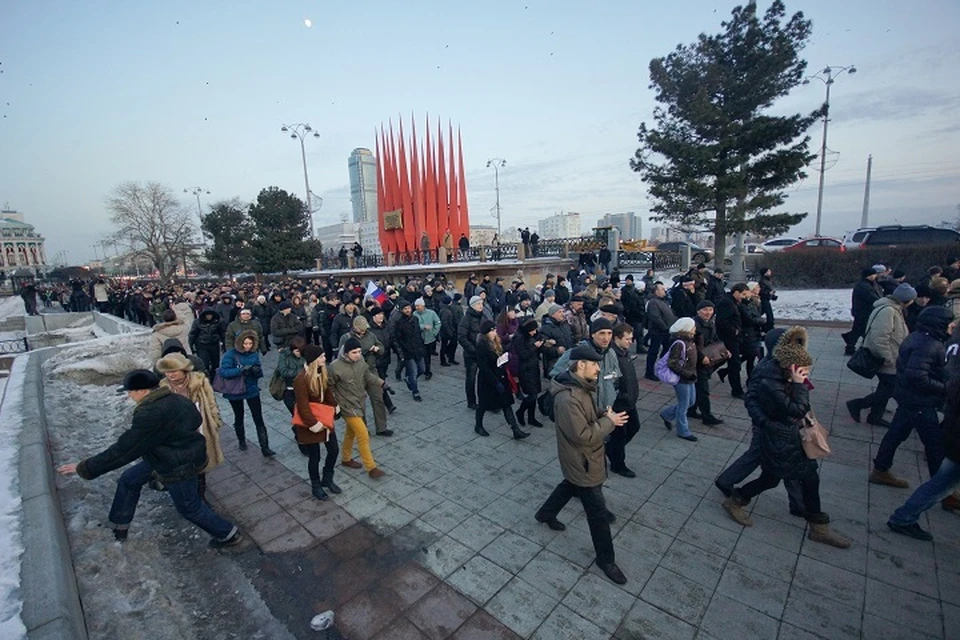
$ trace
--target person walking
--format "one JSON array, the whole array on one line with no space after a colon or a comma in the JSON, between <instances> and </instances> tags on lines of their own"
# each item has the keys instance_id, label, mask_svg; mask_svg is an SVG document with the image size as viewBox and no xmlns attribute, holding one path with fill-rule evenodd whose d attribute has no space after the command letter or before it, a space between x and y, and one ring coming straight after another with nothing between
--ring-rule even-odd
<instances>
[{"instance_id":1,"label":"person walking","mask_svg":"<svg viewBox=\"0 0 960 640\"><path fill-rule=\"evenodd\" d=\"M292 416L298 416L302 425L294 424L293 429L299 450L308 458L308 475L310 479L312 495L319 500L325 500L329 497L325 489L335 494L341 493L341 489L334 481L335 464L339 455L339 448L336 434L332 425L327 426L320 423L320 418L313 409L318 404L336 407L337 403L329 384L324 348L320 346L305 344L299 348L302 364L293 381L293 404L287 404ZM320 444L325 445L326 453L322 476L319 469L320 453Z\"/></svg>"},{"instance_id":2,"label":"person walking","mask_svg":"<svg viewBox=\"0 0 960 640\"><path fill-rule=\"evenodd\" d=\"M602 412L598 411L594 399L597 389L602 355L588 345L582 344L571 350L566 370L553 378L550 383L550 390L553 395L558 454L563 480L535 513L535 519L556 531L563 531L567 527L558 520L558 515L572 497L578 497L584 508L595 552L595 563L610 580L617 584L625 584L627 579L616 563L610 525L610 517L601 488L606 478L604 443L614 430L626 424L629 418L625 412L615 412L612 407Z\"/></svg>"},{"instance_id":3,"label":"person walking","mask_svg":"<svg viewBox=\"0 0 960 640\"><path fill-rule=\"evenodd\" d=\"M79 462L61 465L57 471L64 476L75 474L86 480L92 480L141 458L138 462L120 474L109 517L115 538L121 542L127 539L143 486L151 483L168 493L178 513L210 535L209 547L216 548L235 546L244 539L237 527L214 512L201 498L198 490L197 477L207 464L207 443L201 432L203 418L192 401L168 388L160 388L160 377L149 370L132 370L125 376L121 390L136 404L130 429L124 432L115 443L100 453Z\"/></svg>"},{"instance_id":4,"label":"person walking","mask_svg":"<svg viewBox=\"0 0 960 640\"><path fill-rule=\"evenodd\" d=\"M708 347L713 351L721 351L720 358L728 353L725 348L719 349L723 344L717 335L717 329L713 319L715 310L714 303L707 298L698 303L695 320L696 329L695 340L697 349L696 388L696 400L691 410L688 410L688 416L700 419L705 426L717 426L724 422L712 413L712 407L710 399L710 378L712 371L722 362L714 362L707 355Z\"/></svg>"},{"instance_id":5,"label":"person walking","mask_svg":"<svg viewBox=\"0 0 960 640\"><path fill-rule=\"evenodd\" d=\"M659 414L667 430L675 428L672 422L676 421L676 433L679 438L693 442L699 439L690 432L687 420L687 410L695 404L698 355L696 344L694 340L696 324L692 318L684 317L676 321L670 328L670 336L673 341L668 350L668 366L671 371L679 376L679 382L674 386L676 403L661 410Z\"/></svg>"},{"instance_id":6,"label":"person walking","mask_svg":"<svg viewBox=\"0 0 960 640\"><path fill-rule=\"evenodd\" d=\"M760 284L751 280L747 285L747 289L740 304L741 322L742 330L740 336L740 360L744 362L747 378L751 376L757 361L764 357L763 348L764 341L763 334L764 319L760 299ZM739 395L731 394L735 397L742 397L742 386Z\"/></svg>"},{"instance_id":7,"label":"person walking","mask_svg":"<svg viewBox=\"0 0 960 640\"><path fill-rule=\"evenodd\" d=\"M369 433L363 417L363 411L368 390L372 387L383 387L383 382L370 369L363 357L361 343L355 338L351 337L345 342L340 355L328 368L328 381L341 410L346 426L341 462L342 466L355 469L364 468L370 477L376 479L386 475L376 464L369 445ZM363 464L352 459L354 439Z\"/></svg>"},{"instance_id":8,"label":"person walking","mask_svg":"<svg viewBox=\"0 0 960 640\"><path fill-rule=\"evenodd\" d=\"M792 327L785 331L777 341L771 358L765 358L757 367L749 382L745 405L755 429L760 433L761 476L739 488L734 487L722 506L734 521L743 526L752 526L752 521L744 508L757 495L775 487L784 479L795 479L799 482L804 506L803 514L809 526L807 539L841 549L850 548L850 541L829 528L830 517L822 511L819 490L820 483L817 462L807 457L802 445L800 430L804 418L810 411L808 379L813 360L807 350L807 332L801 327Z\"/></svg>"},{"instance_id":9,"label":"person walking","mask_svg":"<svg viewBox=\"0 0 960 640\"><path fill-rule=\"evenodd\" d=\"M718 370L718 377L722 383L729 375L732 395L739 398L744 395L741 378L741 348L743 344L743 318L742 307L748 294L747 284L737 283L731 287L730 293L723 294L715 309L715 319L716 331L730 355L724 368Z\"/></svg>"},{"instance_id":10,"label":"person walking","mask_svg":"<svg viewBox=\"0 0 960 640\"><path fill-rule=\"evenodd\" d=\"M224 328L220 318L216 311L208 308L201 312L198 319L192 325L188 338L189 345L193 353L200 357L204 364L204 369L211 380L220 364L221 351L224 344Z\"/></svg>"},{"instance_id":11,"label":"person walking","mask_svg":"<svg viewBox=\"0 0 960 640\"><path fill-rule=\"evenodd\" d=\"M613 410L618 413L626 413L627 422L620 429L615 429L608 439L606 453L610 463L610 471L627 478L635 478L637 474L625 465L625 447L639 431L640 421L636 405L639 398L639 384L635 367L633 361L637 356L630 354L630 346L634 343L635 337L632 326L627 323L620 323L614 327L612 348L617 356L621 377L619 381L617 397L613 405Z\"/></svg>"},{"instance_id":12,"label":"person walking","mask_svg":"<svg viewBox=\"0 0 960 640\"><path fill-rule=\"evenodd\" d=\"M882 289L876 281L879 275L878 271L871 267L863 270L859 281L854 285L851 296L851 314L853 318L853 326L850 331L841 335L846 343L844 355L853 355L858 341L865 333L869 318L872 313L874 303L882 297Z\"/></svg>"},{"instance_id":13,"label":"person walking","mask_svg":"<svg viewBox=\"0 0 960 640\"><path fill-rule=\"evenodd\" d=\"M293 308L290 301L285 300L278 305L278 312L271 318L270 333L271 338L278 349L289 347L290 343L293 338L304 335L304 328L299 316L293 313Z\"/></svg>"},{"instance_id":14,"label":"person walking","mask_svg":"<svg viewBox=\"0 0 960 640\"><path fill-rule=\"evenodd\" d=\"M294 380L303 369L305 364L302 352L307 343L303 337L299 336L291 340L290 346L278 350L278 359L276 367L276 374L282 379L284 386L284 392L281 400L292 415L295 407L295 399Z\"/></svg>"},{"instance_id":15,"label":"person walking","mask_svg":"<svg viewBox=\"0 0 960 640\"><path fill-rule=\"evenodd\" d=\"M916 298L916 290L908 284L904 283L898 286L891 295L881 298L874 303L874 309L867 322L863 344L873 355L883 358L883 364L877 373L878 385L874 392L864 397L848 400L845 405L855 422L860 423L862 410L869 408L866 423L890 429L891 424L883 418L888 402L893 396L896 385L896 365L900 346L909 334L905 319L906 310Z\"/></svg>"},{"instance_id":16,"label":"person walking","mask_svg":"<svg viewBox=\"0 0 960 640\"><path fill-rule=\"evenodd\" d=\"M774 329L775 324L775 319L772 307L772 301L777 301L777 294L772 282L773 272L769 267L762 267L758 269L760 276L759 285L760 287L759 294L761 310L765 318L765 323L762 328L764 334Z\"/></svg>"},{"instance_id":17,"label":"person walking","mask_svg":"<svg viewBox=\"0 0 960 640\"><path fill-rule=\"evenodd\" d=\"M406 377L406 384L416 402L421 402L422 398L419 393L418 378L425 373L424 356L425 352L420 325L412 313L413 309L409 301L405 300L398 304L399 316L393 330L392 337L393 342L400 352Z\"/></svg>"},{"instance_id":18,"label":"person walking","mask_svg":"<svg viewBox=\"0 0 960 640\"><path fill-rule=\"evenodd\" d=\"M244 400L249 408L254 422L261 452L264 457L271 457L276 454L269 446L268 433L263 419L259 385L259 381L263 376L262 365L258 348L257 336L255 332L249 330L240 332L233 347L224 353L219 370L220 376L225 379L243 378L244 390L237 394L224 393L224 398L228 400L234 414L234 427L238 442L238 448L242 451L247 451L244 423Z\"/></svg>"},{"instance_id":19,"label":"person walking","mask_svg":"<svg viewBox=\"0 0 960 640\"><path fill-rule=\"evenodd\" d=\"M510 343L508 369L515 377L522 399L516 413L517 422L522 426L543 427L543 423L536 420L536 412L537 400L542 390L540 360L540 354L546 352L545 338L539 334L537 320L529 318L520 325L517 333Z\"/></svg>"},{"instance_id":20,"label":"person walking","mask_svg":"<svg viewBox=\"0 0 960 640\"><path fill-rule=\"evenodd\" d=\"M220 444L219 433L222 426L221 416L214 392L207 376L203 373L194 371L194 365L188 357L178 352L174 352L160 358L155 365L160 375L164 376L160 383L160 388L168 388L175 393L191 400L200 412L202 421L200 431L204 438L206 446L206 463L197 476L199 497L205 502L206 474L220 465L225 458Z\"/></svg>"},{"instance_id":21,"label":"person walking","mask_svg":"<svg viewBox=\"0 0 960 640\"><path fill-rule=\"evenodd\" d=\"M890 427L880 443L869 478L870 483L907 489L908 482L890 473L896 451L915 429L924 447L926 461L930 477L935 476L943 459L937 411L945 400L945 343L949 337L949 326L953 319L950 310L940 306L933 306L923 311L918 318L916 330L905 339L900 347L896 363L896 386L893 397L897 402L897 409Z\"/></svg>"},{"instance_id":22,"label":"person walking","mask_svg":"<svg viewBox=\"0 0 960 640\"><path fill-rule=\"evenodd\" d=\"M152 328L152 332L150 338L150 357L151 361L155 362L160 359L164 342L171 338L175 338L179 340L182 345L186 345L189 349L189 334L191 328L182 320L177 317L176 313L172 308L168 308L163 313L161 323L155 324Z\"/></svg>"},{"instance_id":23,"label":"person walking","mask_svg":"<svg viewBox=\"0 0 960 640\"><path fill-rule=\"evenodd\" d=\"M457 332L457 339L463 351L463 359L466 373L465 380L465 393L467 401L467 408L472 411L477 409L476 387L477 371L477 340L481 333L481 324L483 320L483 298L474 295L469 301L469 306L459 324Z\"/></svg>"},{"instance_id":24,"label":"person walking","mask_svg":"<svg viewBox=\"0 0 960 640\"><path fill-rule=\"evenodd\" d=\"M522 439L531 435L519 429L516 417L512 410L513 396L507 376L506 367L509 355L505 354L493 321L484 320L481 324L476 346L475 354L477 365L477 407L475 411L475 433L485 437L490 435L483 426L483 416L486 411L496 412L501 411L512 430L514 439Z\"/></svg>"},{"instance_id":25,"label":"person walking","mask_svg":"<svg viewBox=\"0 0 960 640\"><path fill-rule=\"evenodd\" d=\"M421 340L423 344L424 378L429 381L433 375L431 369L432 356L436 354L437 341L442 326L440 318L434 310L427 307L424 297L420 297L415 301L413 314L417 321L421 334Z\"/></svg>"},{"instance_id":26,"label":"person walking","mask_svg":"<svg viewBox=\"0 0 960 640\"><path fill-rule=\"evenodd\" d=\"M658 378L654 374L654 365L669 341L670 327L678 320L665 300L666 290L662 282L657 282L653 284L652 296L648 299L646 307L648 335L650 339L646 361L645 372L645 378L649 380L659 382Z\"/></svg>"},{"instance_id":27,"label":"person walking","mask_svg":"<svg viewBox=\"0 0 960 640\"><path fill-rule=\"evenodd\" d=\"M354 337L361 345L362 355L372 373L378 371L378 357L385 349L383 345L378 339L375 333L371 332L369 323L365 317L358 316L354 318L352 331L342 337L337 351L344 349L347 340ZM375 385L368 387L368 395L373 409L376 434L382 436L388 437L393 435L393 431L387 428L387 418L388 410L391 414L395 409L387 391L387 386L385 382L380 385ZM366 414L364 410L363 419L366 424Z\"/></svg>"},{"instance_id":28,"label":"person walking","mask_svg":"<svg viewBox=\"0 0 960 640\"><path fill-rule=\"evenodd\" d=\"M445 367L457 364L455 358L457 343L456 339L457 327L457 323L451 297L445 294L440 299L441 306L438 314L440 326L440 346L439 350L440 362L440 367Z\"/></svg>"},{"instance_id":29,"label":"person walking","mask_svg":"<svg viewBox=\"0 0 960 640\"><path fill-rule=\"evenodd\" d=\"M224 345L233 345L238 335L244 331L252 331L256 334L258 345L262 348L268 336L264 336L264 328L261 326L260 321L254 318L252 309L244 308L240 310L236 319L228 324L223 332L223 341Z\"/></svg>"}]
</instances>

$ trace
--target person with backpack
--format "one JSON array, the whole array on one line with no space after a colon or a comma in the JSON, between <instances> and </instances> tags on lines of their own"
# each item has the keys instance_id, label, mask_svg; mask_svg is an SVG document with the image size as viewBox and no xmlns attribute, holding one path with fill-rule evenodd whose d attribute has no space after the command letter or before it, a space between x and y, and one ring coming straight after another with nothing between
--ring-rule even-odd
<instances>
[{"instance_id":1,"label":"person with backpack","mask_svg":"<svg viewBox=\"0 0 960 640\"><path fill-rule=\"evenodd\" d=\"M659 412L665 426L668 430L675 428L672 422L676 422L676 433L679 438L693 442L699 441L690 431L687 418L687 410L695 404L698 356L696 344L694 340L696 325L692 317L682 317L670 327L671 344L664 355L657 363L658 372L666 367L678 380L673 384L677 402ZM663 372L658 375L665 377Z\"/></svg>"}]
</instances>

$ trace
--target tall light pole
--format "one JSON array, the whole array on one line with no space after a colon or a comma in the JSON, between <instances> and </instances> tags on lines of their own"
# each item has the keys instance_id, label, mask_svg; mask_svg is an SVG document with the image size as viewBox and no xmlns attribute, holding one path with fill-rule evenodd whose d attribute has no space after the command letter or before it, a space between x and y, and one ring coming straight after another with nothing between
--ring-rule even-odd
<instances>
[{"instance_id":1,"label":"tall light pole","mask_svg":"<svg viewBox=\"0 0 960 640\"><path fill-rule=\"evenodd\" d=\"M498 241L502 241L501 216L500 196L499 185L499 168L506 166L506 160L501 158L493 158L493 159L488 160L486 167L495 169L495 182L496 202L495 206L497 223L497 235Z\"/></svg>"},{"instance_id":2,"label":"tall light pole","mask_svg":"<svg viewBox=\"0 0 960 640\"><path fill-rule=\"evenodd\" d=\"M824 187L828 124L831 86L836 82L836 77L843 73L852 74L857 71L854 65L839 67L832 67L828 66L815 74L804 79L802 84L808 85L811 79L816 79L824 83L826 90L823 119L823 131L820 158L820 171L815 232L815 236L819 237L821 233L822 204Z\"/></svg>"},{"instance_id":3,"label":"tall light pole","mask_svg":"<svg viewBox=\"0 0 960 640\"><path fill-rule=\"evenodd\" d=\"M307 165L305 151L305 138L311 134L315 138L320 138L319 133L313 130L311 126L307 123L296 123L298 124L283 125L280 130L285 133L289 132L291 138L298 139L300 143L304 175L306 204L309 218L309 226L310 238L314 239L314 233L313 212L311 200L311 194L308 177Z\"/></svg>"}]
</instances>

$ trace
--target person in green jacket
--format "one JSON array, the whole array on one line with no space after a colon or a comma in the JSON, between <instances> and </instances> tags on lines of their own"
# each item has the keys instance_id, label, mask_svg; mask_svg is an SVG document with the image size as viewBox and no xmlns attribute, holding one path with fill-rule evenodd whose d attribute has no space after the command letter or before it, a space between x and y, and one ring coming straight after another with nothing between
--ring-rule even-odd
<instances>
[{"instance_id":1,"label":"person in green jacket","mask_svg":"<svg viewBox=\"0 0 960 640\"><path fill-rule=\"evenodd\" d=\"M421 297L416 299L414 305L415 309L414 314L419 324L425 349L425 379L429 380L432 376L431 367L432 356L436 353L437 340L440 333L441 322L439 317L435 311L426 307L425 300Z\"/></svg>"}]
</instances>

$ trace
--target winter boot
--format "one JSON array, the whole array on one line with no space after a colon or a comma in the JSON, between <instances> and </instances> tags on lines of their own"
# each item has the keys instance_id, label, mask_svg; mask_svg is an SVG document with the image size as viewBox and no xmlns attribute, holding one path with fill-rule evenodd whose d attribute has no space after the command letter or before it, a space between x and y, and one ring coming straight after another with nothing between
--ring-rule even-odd
<instances>
[{"instance_id":1,"label":"winter boot","mask_svg":"<svg viewBox=\"0 0 960 640\"><path fill-rule=\"evenodd\" d=\"M832 531L827 523L821 524L809 523L809 528L807 537L812 541L821 543L838 548L845 549L851 546L850 540Z\"/></svg>"},{"instance_id":2,"label":"winter boot","mask_svg":"<svg viewBox=\"0 0 960 640\"><path fill-rule=\"evenodd\" d=\"M324 490L321 485L321 481L317 480L312 480L311 483L312 490L312 494L316 499L321 500L327 500L329 496L327 494Z\"/></svg>"},{"instance_id":3,"label":"winter boot","mask_svg":"<svg viewBox=\"0 0 960 640\"><path fill-rule=\"evenodd\" d=\"M532 404L527 411L527 420L530 426L541 428L544 424L536 420L535 414L536 410L536 405Z\"/></svg>"},{"instance_id":4,"label":"winter boot","mask_svg":"<svg viewBox=\"0 0 960 640\"><path fill-rule=\"evenodd\" d=\"M512 428L513 434L513 438L518 440L523 439L529 437L530 433L529 432L525 432L520 429L518 425L513 425Z\"/></svg>"},{"instance_id":5,"label":"winter boot","mask_svg":"<svg viewBox=\"0 0 960 640\"><path fill-rule=\"evenodd\" d=\"M881 471L874 468L868 476L868 482L872 484L884 485L899 488L908 488L909 484L907 481L895 476L888 471Z\"/></svg>"},{"instance_id":6,"label":"winter boot","mask_svg":"<svg viewBox=\"0 0 960 640\"><path fill-rule=\"evenodd\" d=\"M486 437L490 435L488 431L484 428L483 423L483 414L480 410L476 410L475 417L475 433L483 437Z\"/></svg>"},{"instance_id":7,"label":"winter boot","mask_svg":"<svg viewBox=\"0 0 960 640\"><path fill-rule=\"evenodd\" d=\"M863 408L861 404L859 399L851 399L846 402L846 407L852 419L857 423L861 423L861 412Z\"/></svg>"},{"instance_id":8,"label":"winter boot","mask_svg":"<svg viewBox=\"0 0 960 640\"><path fill-rule=\"evenodd\" d=\"M751 518L743 508L747 503L738 497L735 490L730 497L726 498L722 504L723 507L734 521L743 526L749 527L753 525Z\"/></svg>"},{"instance_id":9,"label":"winter boot","mask_svg":"<svg viewBox=\"0 0 960 640\"><path fill-rule=\"evenodd\" d=\"M320 482L320 486L325 488L334 494L340 494L343 490L337 485L336 485L333 479L333 472L332 470L328 473L324 473L322 477Z\"/></svg>"}]
</instances>

